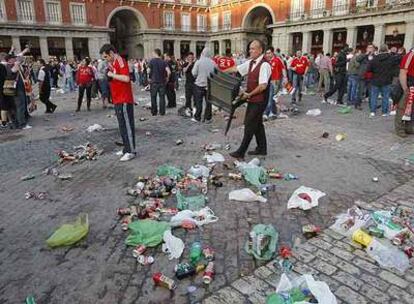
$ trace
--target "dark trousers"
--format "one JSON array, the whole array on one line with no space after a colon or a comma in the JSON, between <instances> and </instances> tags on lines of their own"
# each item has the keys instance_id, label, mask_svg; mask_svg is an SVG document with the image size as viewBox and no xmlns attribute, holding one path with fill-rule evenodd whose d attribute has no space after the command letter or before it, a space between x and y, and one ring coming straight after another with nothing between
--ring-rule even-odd
<instances>
[{"instance_id":1,"label":"dark trousers","mask_svg":"<svg viewBox=\"0 0 414 304\"><path fill-rule=\"evenodd\" d=\"M58 76L53 76L52 81L52 85L53 87L58 88Z\"/></svg>"},{"instance_id":2,"label":"dark trousers","mask_svg":"<svg viewBox=\"0 0 414 304\"><path fill-rule=\"evenodd\" d=\"M157 100L157 95L159 95L159 108L160 115L165 115L165 100L166 86L165 84L157 83L152 83L150 87L151 101L151 111L152 115L157 115L158 111Z\"/></svg>"},{"instance_id":3,"label":"dark trousers","mask_svg":"<svg viewBox=\"0 0 414 304\"><path fill-rule=\"evenodd\" d=\"M123 153L135 153L135 132L134 113L134 109L133 104L129 104L123 103L125 104L116 104L114 105L116 116L118 121L119 129L122 139L124 146Z\"/></svg>"},{"instance_id":4,"label":"dark trousers","mask_svg":"<svg viewBox=\"0 0 414 304\"><path fill-rule=\"evenodd\" d=\"M192 100L194 97L194 89L195 85L192 83L186 83L185 86L185 107L191 109L193 104Z\"/></svg>"},{"instance_id":5,"label":"dark trousers","mask_svg":"<svg viewBox=\"0 0 414 304\"><path fill-rule=\"evenodd\" d=\"M254 135L256 138L257 146L256 150L262 153L267 153L267 144L265 130L262 117L264 112L266 108L266 102L264 101L259 103L248 103L245 115L244 124L244 135L240 146L237 151L240 155L244 156L246 152Z\"/></svg>"},{"instance_id":6,"label":"dark trousers","mask_svg":"<svg viewBox=\"0 0 414 304\"><path fill-rule=\"evenodd\" d=\"M85 91L86 89L87 103L87 108L90 109L91 101L91 85L85 85L87 86L82 85L80 86L79 87L78 104L78 109L80 110L82 103Z\"/></svg>"},{"instance_id":7,"label":"dark trousers","mask_svg":"<svg viewBox=\"0 0 414 304\"><path fill-rule=\"evenodd\" d=\"M343 97L345 93L347 86L346 84L347 80L346 74L339 73L341 74L335 74L335 83L333 87L324 95L325 100L326 99L333 95L337 90L338 92L338 96L337 101L338 103L342 103Z\"/></svg>"},{"instance_id":8,"label":"dark trousers","mask_svg":"<svg viewBox=\"0 0 414 304\"><path fill-rule=\"evenodd\" d=\"M172 108L176 107L176 95L175 86L175 82L169 82L168 84L167 82L166 93L168 102L167 106L168 108Z\"/></svg>"},{"instance_id":9,"label":"dark trousers","mask_svg":"<svg viewBox=\"0 0 414 304\"><path fill-rule=\"evenodd\" d=\"M17 96L14 96L15 115L14 119L14 123L17 128L22 128L26 126L27 122L26 112L27 110L27 105L25 91L18 88L17 91Z\"/></svg>"},{"instance_id":10,"label":"dark trousers","mask_svg":"<svg viewBox=\"0 0 414 304\"><path fill-rule=\"evenodd\" d=\"M196 111L194 117L196 120L201 121L202 112L203 108L203 101L206 97L207 91L205 87L201 87L196 85L194 85L194 95ZM212 118L212 107L211 103L206 101L206 105L204 113L204 120L211 120Z\"/></svg>"},{"instance_id":11,"label":"dark trousers","mask_svg":"<svg viewBox=\"0 0 414 304\"><path fill-rule=\"evenodd\" d=\"M42 103L45 104L46 108L46 113L51 112L55 105L49 100L50 96L50 90L44 90L46 91L41 91L39 94L39 98Z\"/></svg>"}]
</instances>

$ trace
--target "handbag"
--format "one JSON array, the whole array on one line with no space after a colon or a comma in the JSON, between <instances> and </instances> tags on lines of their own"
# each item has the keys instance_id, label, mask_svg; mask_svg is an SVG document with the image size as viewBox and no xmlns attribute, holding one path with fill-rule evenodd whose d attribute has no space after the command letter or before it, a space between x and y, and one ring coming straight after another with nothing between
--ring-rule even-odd
<instances>
[{"instance_id":1,"label":"handbag","mask_svg":"<svg viewBox=\"0 0 414 304\"><path fill-rule=\"evenodd\" d=\"M3 90L3 95L6 96L16 96L17 94L17 81L15 80L6 80L4 81Z\"/></svg>"}]
</instances>

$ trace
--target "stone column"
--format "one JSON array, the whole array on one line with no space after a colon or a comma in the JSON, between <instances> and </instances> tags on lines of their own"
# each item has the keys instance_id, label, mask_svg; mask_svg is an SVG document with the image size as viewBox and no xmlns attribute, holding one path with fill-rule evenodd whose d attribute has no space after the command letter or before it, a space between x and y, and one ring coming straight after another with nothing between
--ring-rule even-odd
<instances>
[{"instance_id":1,"label":"stone column","mask_svg":"<svg viewBox=\"0 0 414 304\"><path fill-rule=\"evenodd\" d=\"M293 34L285 32L287 33L280 33L279 38L279 48L280 48L282 53L287 54L289 53L292 47L292 35Z\"/></svg>"},{"instance_id":2,"label":"stone column","mask_svg":"<svg viewBox=\"0 0 414 304\"><path fill-rule=\"evenodd\" d=\"M406 23L405 31L404 46L407 50L414 46L414 21L412 21Z\"/></svg>"},{"instance_id":3,"label":"stone column","mask_svg":"<svg viewBox=\"0 0 414 304\"><path fill-rule=\"evenodd\" d=\"M93 38L88 38L88 42L89 56L91 59L96 59L100 57L99 52L99 43L98 38L92 37Z\"/></svg>"},{"instance_id":4,"label":"stone column","mask_svg":"<svg viewBox=\"0 0 414 304\"><path fill-rule=\"evenodd\" d=\"M41 54L41 58L45 59L43 60L48 60L49 56L48 45L47 41L47 37L39 37L40 50Z\"/></svg>"},{"instance_id":5,"label":"stone column","mask_svg":"<svg viewBox=\"0 0 414 304\"><path fill-rule=\"evenodd\" d=\"M375 29L373 42L375 46L380 47L380 45L384 43L385 37L385 25L383 24L377 24L379 25L375 25Z\"/></svg>"},{"instance_id":6,"label":"stone column","mask_svg":"<svg viewBox=\"0 0 414 304\"><path fill-rule=\"evenodd\" d=\"M272 45L276 50L276 48L280 48L280 43L279 39L280 37L280 33L274 32L272 34Z\"/></svg>"},{"instance_id":7,"label":"stone column","mask_svg":"<svg viewBox=\"0 0 414 304\"><path fill-rule=\"evenodd\" d=\"M347 29L346 42L350 47L355 48L356 48L357 38L357 27L348 27Z\"/></svg>"},{"instance_id":8,"label":"stone column","mask_svg":"<svg viewBox=\"0 0 414 304\"><path fill-rule=\"evenodd\" d=\"M190 52L194 52L192 53L196 54L196 42L193 38L190 42ZM212 43L211 46L211 50L213 46L213 45Z\"/></svg>"},{"instance_id":9,"label":"stone column","mask_svg":"<svg viewBox=\"0 0 414 304\"><path fill-rule=\"evenodd\" d=\"M305 53L309 53L311 49L311 39L312 33L309 31L303 31L302 48L302 52Z\"/></svg>"},{"instance_id":10,"label":"stone column","mask_svg":"<svg viewBox=\"0 0 414 304\"><path fill-rule=\"evenodd\" d=\"M17 36L12 35L12 46L14 46L15 50L16 54L17 53L21 52L21 47L20 38L21 37Z\"/></svg>"},{"instance_id":11,"label":"stone column","mask_svg":"<svg viewBox=\"0 0 414 304\"><path fill-rule=\"evenodd\" d=\"M72 60L74 58L73 47L73 42L72 37L65 37L65 45L66 59L68 60Z\"/></svg>"},{"instance_id":12,"label":"stone column","mask_svg":"<svg viewBox=\"0 0 414 304\"><path fill-rule=\"evenodd\" d=\"M325 54L327 53L331 53L332 49L333 39L333 31L329 29L328 30L324 30L323 39L323 50Z\"/></svg>"},{"instance_id":13,"label":"stone column","mask_svg":"<svg viewBox=\"0 0 414 304\"><path fill-rule=\"evenodd\" d=\"M181 53L180 42L181 44L180 40L175 40L174 43L174 55L176 59L182 58L181 57Z\"/></svg>"},{"instance_id":14,"label":"stone column","mask_svg":"<svg viewBox=\"0 0 414 304\"><path fill-rule=\"evenodd\" d=\"M241 47L240 52L242 52L247 58L249 55L250 54L246 54L247 46L248 42L247 38L242 38L240 44L240 49Z\"/></svg>"}]
</instances>

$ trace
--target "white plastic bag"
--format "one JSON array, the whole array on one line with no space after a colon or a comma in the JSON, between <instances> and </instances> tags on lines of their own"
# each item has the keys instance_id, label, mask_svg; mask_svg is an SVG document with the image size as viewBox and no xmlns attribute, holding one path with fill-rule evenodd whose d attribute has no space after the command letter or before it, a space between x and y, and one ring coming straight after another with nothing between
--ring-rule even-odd
<instances>
[{"instance_id":1,"label":"white plastic bag","mask_svg":"<svg viewBox=\"0 0 414 304\"><path fill-rule=\"evenodd\" d=\"M321 113L321 110L318 108L314 109L311 109L306 112L307 117L308 116L312 116L315 117L321 115L322 111Z\"/></svg>"},{"instance_id":2,"label":"white plastic bag","mask_svg":"<svg viewBox=\"0 0 414 304\"><path fill-rule=\"evenodd\" d=\"M390 245L385 245L376 239L374 238L366 250L369 256L377 261L380 266L390 268L394 268L403 273L408 269L410 265L408 257L400 250L394 246Z\"/></svg>"},{"instance_id":3,"label":"white plastic bag","mask_svg":"<svg viewBox=\"0 0 414 304\"><path fill-rule=\"evenodd\" d=\"M180 239L172 235L171 230L166 230L164 233L163 238L164 242L162 245L162 250L163 252L168 254L168 257L170 261L174 258L179 259L184 249L184 242Z\"/></svg>"},{"instance_id":4,"label":"white plastic bag","mask_svg":"<svg viewBox=\"0 0 414 304\"><path fill-rule=\"evenodd\" d=\"M188 173L192 176L196 178L203 177L208 177L210 173L210 169L205 166L201 165L194 165L196 166L192 166L188 171Z\"/></svg>"},{"instance_id":5,"label":"white plastic bag","mask_svg":"<svg viewBox=\"0 0 414 304\"><path fill-rule=\"evenodd\" d=\"M326 195L325 193L315 189L303 186L300 187L294 191L288 202L287 207L289 209L295 208L299 208L304 210L308 210L314 207L318 206L318 200L322 197Z\"/></svg>"},{"instance_id":6,"label":"white plastic bag","mask_svg":"<svg viewBox=\"0 0 414 304\"><path fill-rule=\"evenodd\" d=\"M203 158L204 159L206 159L208 163L223 162L225 161L224 156L221 154L217 152L212 152L210 153L206 153Z\"/></svg>"},{"instance_id":7,"label":"white plastic bag","mask_svg":"<svg viewBox=\"0 0 414 304\"><path fill-rule=\"evenodd\" d=\"M198 211L184 210L179 212L174 216L170 219L170 225L173 227L177 227L181 226L181 225L184 220L193 222L199 227L206 224L211 223L218 221L218 217L214 215L214 212L208 207L204 207L206 208L203 208Z\"/></svg>"},{"instance_id":8,"label":"white plastic bag","mask_svg":"<svg viewBox=\"0 0 414 304\"><path fill-rule=\"evenodd\" d=\"M256 201L266 203L267 199L261 196L257 195L251 190L247 188L242 188L244 189L234 190L229 193L229 200L232 200L246 202L254 202Z\"/></svg>"},{"instance_id":9,"label":"white plastic bag","mask_svg":"<svg viewBox=\"0 0 414 304\"><path fill-rule=\"evenodd\" d=\"M87 128L87 132L92 133L90 132L99 131L105 130L100 124L94 124L92 125Z\"/></svg>"},{"instance_id":10,"label":"white plastic bag","mask_svg":"<svg viewBox=\"0 0 414 304\"><path fill-rule=\"evenodd\" d=\"M370 214L362 211L362 210L355 206L347 210L347 213L343 213L336 216L336 220L334 224L329 228L340 234L348 237L352 236L354 232L362 227L365 227L371 218Z\"/></svg>"}]
</instances>

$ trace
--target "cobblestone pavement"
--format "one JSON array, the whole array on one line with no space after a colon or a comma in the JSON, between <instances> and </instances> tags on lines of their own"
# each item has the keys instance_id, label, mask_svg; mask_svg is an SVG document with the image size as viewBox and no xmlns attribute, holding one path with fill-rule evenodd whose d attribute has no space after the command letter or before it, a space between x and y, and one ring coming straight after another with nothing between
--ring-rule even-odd
<instances>
[{"instance_id":1,"label":"cobblestone pavement","mask_svg":"<svg viewBox=\"0 0 414 304\"><path fill-rule=\"evenodd\" d=\"M150 276L158 270L172 277L175 263L168 260L158 247L150 250L156 261L152 266L139 267L124 244L125 235L117 221L114 209L128 205L130 198L125 195L127 187L133 185L136 176L153 174L157 166L166 163L188 168L202 159L203 153L201 145L212 142L229 143L235 149L241 138L242 113L241 109L227 140L216 129L223 130L225 123L221 114L217 114L212 125L196 124L176 115L176 110L170 110L165 117L153 117L141 106L149 101L148 94L136 89L136 96L141 104L135 108L138 155L136 160L121 164L113 152L117 150L114 141L120 140L112 110L101 110L98 102L94 102L92 112L75 113L75 95L53 96L59 107L55 114L48 116L37 111L31 122L33 129L19 132L0 131L0 203L1 211L0 234L0 303L22 303L27 294L34 294L39 303L198 303L207 297L206 303L243 303L249 300L253 303L262 303L264 295L277 283L277 275L271 265L257 264L242 248L252 226L258 223L271 223L279 230L281 243L297 247L295 269L312 270L326 280L338 297L345 301L352 295L367 302L377 302L371 297L382 296L386 301L392 295L401 295L398 299L402 304L413 286L413 272L402 278L380 269L366 258L357 256L362 251L327 230L320 238L303 243L300 227L308 222L328 227L334 216L352 206L356 200L386 204L397 203L404 197L401 191L406 191L405 202L413 204L412 186L414 166L406 164L407 157L414 152L413 138L401 139L392 134L392 118L367 119L367 111L343 115L337 113L337 107L319 104L316 97L306 96L302 106L303 111L319 106L324 114L316 118L302 115L266 123L270 152L263 164L300 176L297 181L278 181L277 191L270 193L268 204L230 202L227 198L230 190L245 186L242 182L227 182L223 188L209 189L209 205L221 219L216 223L207 225L201 230L191 231L175 230L174 235L183 239L187 245L196 240L212 245L216 251L216 277L210 286L204 287L200 276L180 281L177 290L172 294L161 288L154 288ZM74 175L71 181L62 181L40 174L47 167L56 166L56 151L72 147L89 141L104 149L105 153L96 161L64 166L59 169ZM48 250L44 241L62 223L70 220L81 212L89 213L90 231L86 240L71 248ZM292 192L301 184L327 192L327 196L321 199L318 207L306 212L297 210L286 210L287 201ZM24 200L25 191L47 191L49 199L42 201ZM94 123L101 123L108 130L88 134L85 128ZM33 172L37 177L33 180L22 182L19 177ZM340 132L346 133L348 138L338 143L334 137ZM188 294L187 288L190 284L198 287L194 293ZM74 127L72 132L62 132L61 126ZM349 286L352 275L360 284ZM184 145L175 146L176 139L184 139ZM181 259L185 261L188 254L188 245ZM321 138L323 131L331 135L326 139ZM374 175L380 179L378 183L371 182ZM168 201L169 206L174 206L174 201Z\"/></svg>"}]
</instances>

